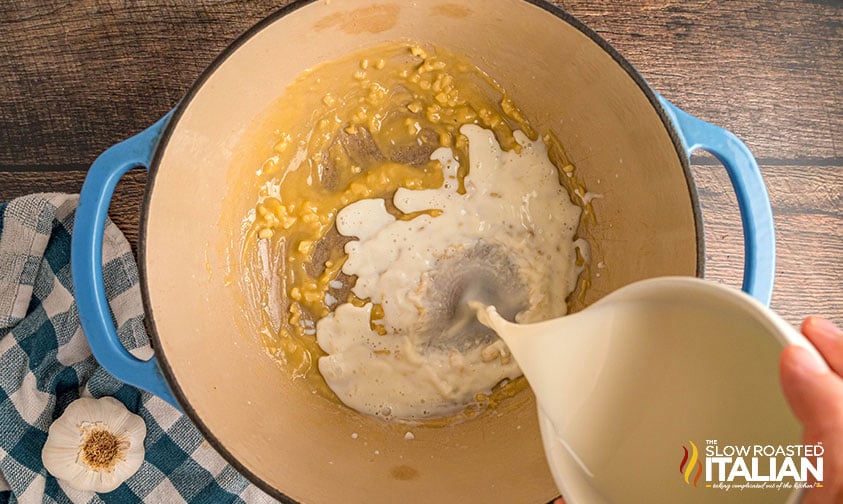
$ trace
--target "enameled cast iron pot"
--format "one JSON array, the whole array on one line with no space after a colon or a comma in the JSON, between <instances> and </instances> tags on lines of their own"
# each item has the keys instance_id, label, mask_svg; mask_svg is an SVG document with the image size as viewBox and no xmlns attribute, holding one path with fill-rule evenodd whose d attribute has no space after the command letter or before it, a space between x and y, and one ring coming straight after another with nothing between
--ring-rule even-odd
<instances>
[{"instance_id":1,"label":"enameled cast iron pot","mask_svg":"<svg viewBox=\"0 0 843 504\"><path fill-rule=\"evenodd\" d=\"M522 393L481 417L443 428L386 424L324 400L295 384L263 350L258 335L242 329L242 294L225 277L237 269L225 248L236 236L240 223L223 215L243 216L255 199L238 193L238 181L255 173L238 173L232 161L250 153L242 152L245 132L293 78L306 69L374 44L407 39L432 43L467 55L508 90L538 131L554 130L589 186L604 196L596 205L597 224L592 229L595 259L606 264L588 292L587 303L636 280L661 275L703 276L702 220L689 165L689 153L700 148L710 151L724 164L733 184L741 210L745 241L744 290L768 304L774 275L774 233L769 200L756 163L748 149L729 132L688 115L651 90L640 75L606 41L562 10L537 0L301 1L289 5L245 33L206 70L175 109L142 133L108 149L93 164L82 191L73 240L72 267L81 322L97 360L117 378L158 395L186 413L218 451L241 472L276 498L311 503L362 502L546 502L557 494L543 454L532 394ZM132 357L118 342L104 292L101 264L102 236L109 201L119 178L130 169L143 166L151 172L143 208L139 249L144 308L155 357L147 362Z\"/></svg>"}]
</instances>

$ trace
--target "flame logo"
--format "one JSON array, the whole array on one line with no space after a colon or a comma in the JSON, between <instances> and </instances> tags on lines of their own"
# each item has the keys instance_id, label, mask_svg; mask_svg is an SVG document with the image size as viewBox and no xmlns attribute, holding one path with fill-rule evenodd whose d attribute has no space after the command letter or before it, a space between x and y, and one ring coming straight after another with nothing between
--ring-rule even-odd
<instances>
[{"instance_id":1,"label":"flame logo","mask_svg":"<svg viewBox=\"0 0 843 504\"><path fill-rule=\"evenodd\" d=\"M685 483L690 485L690 477L696 468L696 475L693 480L693 485L696 487L702 474L702 465L700 460L699 462L699 454L698 449L692 441L688 441L691 447L691 452L683 445L684 454L679 467L680 471L680 474L683 474Z\"/></svg>"}]
</instances>

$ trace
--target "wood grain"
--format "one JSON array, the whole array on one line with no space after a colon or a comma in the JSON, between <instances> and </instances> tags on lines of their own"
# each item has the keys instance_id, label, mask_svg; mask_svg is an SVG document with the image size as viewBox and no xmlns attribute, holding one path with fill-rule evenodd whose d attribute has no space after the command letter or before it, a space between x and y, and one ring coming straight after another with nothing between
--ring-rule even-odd
<instances>
[{"instance_id":1,"label":"wood grain","mask_svg":"<svg viewBox=\"0 0 843 504\"><path fill-rule=\"evenodd\" d=\"M0 165L8 169L38 166L47 169L88 163L105 147L145 127L175 105L199 74L221 51L252 24L289 1L177 1L109 2L51 0L41 2L5 1L0 9ZM843 48L843 9L830 3L795 1L614 0L610 1L556 1L611 42L661 93L700 117L729 128L745 140L760 159L833 159L838 167L843 153L839 144L843 128L841 52Z\"/></svg>"},{"instance_id":2,"label":"wood grain","mask_svg":"<svg viewBox=\"0 0 843 504\"><path fill-rule=\"evenodd\" d=\"M34 193L48 192L79 193L86 175L86 171L40 171L6 172L0 171L0 203L22 195ZM129 172L122 178L115 189L114 197L111 202L109 216L122 231L131 245L136 256L140 215L146 182L146 171L138 169Z\"/></svg>"},{"instance_id":3,"label":"wood grain","mask_svg":"<svg viewBox=\"0 0 843 504\"><path fill-rule=\"evenodd\" d=\"M788 321L796 324L809 313L823 315L843 326L843 281L843 177L823 167L785 166L762 166L769 190L775 218L777 258L775 286L771 306ZM694 172L704 216L706 251L706 277L739 288L744 255L740 216L728 177L720 166L708 165L694 165Z\"/></svg>"},{"instance_id":4,"label":"wood grain","mask_svg":"<svg viewBox=\"0 0 843 504\"><path fill-rule=\"evenodd\" d=\"M843 165L843 109L840 105L843 89L843 11L840 3L781 0L736 1L732 0L698 1L672 0L615 0L606 2L555 1L599 33L617 48L661 94L693 114L731 130L744 140L763 163L769 159L792 160L832 159L836 166Z\"/></svg>"},{"instance_id":5,"label":"wood grain","mask_svg":"<svg viewBox=\"0 0 843 504\"><path fill-rule=\"evenodd\" d=\"M46 170L88 164L108 146L147 127L176 104L193 82L221 51L250 26L285 3L274 1L212 1L188 2L152 0L137 1L4 1L0 6L0 124L0 167L28 169L33 166Z\"/></svg>"}]
</instances>

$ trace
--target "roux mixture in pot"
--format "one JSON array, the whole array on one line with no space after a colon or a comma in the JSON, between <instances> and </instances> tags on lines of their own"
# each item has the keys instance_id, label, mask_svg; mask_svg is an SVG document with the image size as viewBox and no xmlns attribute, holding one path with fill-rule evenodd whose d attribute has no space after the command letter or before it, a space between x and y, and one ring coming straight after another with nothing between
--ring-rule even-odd
<instances>
[{"instance_id":1,"label":"roux mixture in pot","mask_svg":"<svg viewBox=\"0 0 843 504\"><path fill-rule=\"evenodd\" d=\"M571 194L586 194L553 134L539 138L503 88L465 58L439 48L393 43L322 65L300 76L281 97L274 152L256 173L263 182L254 212L248 216L242 254L245 259L247 283L261 300L264 343L295 377L304 378L317 392L367 414L390 419L420 419L449 416L492 402L495 393L506 395L504 384L522 375L501 340L474 319L466 302L476 300L496 305L503 315L525 323L563 315L584 265L585 243L575 236L587 203L581 196L574 205Z\"/></svg>"}]
</instances>

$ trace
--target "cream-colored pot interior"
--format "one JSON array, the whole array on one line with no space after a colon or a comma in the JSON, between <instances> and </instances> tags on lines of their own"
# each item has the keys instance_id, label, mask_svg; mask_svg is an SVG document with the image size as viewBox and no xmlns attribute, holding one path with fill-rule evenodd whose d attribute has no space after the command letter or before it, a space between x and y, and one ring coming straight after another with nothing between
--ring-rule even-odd
<instances>
[{"instance_id":1,"label":"cream-colored pot interior","mask_svg":"<svg viewBox=\"0 0 843 504\"><path fill-rule=\"evenodd\" d=\"M597 223L592 230L595 260L606 266L593 277L587 300L594 300L619 287L642 278L665 275L697 275L699 268L695 202L682 160L664 122L642 87L608 51L556 11L522 0L427 0L375 3L365 0L323 0L299 3L255 28L209 71L182 104L160 146L145 209L145 229L141 246L146 296L156 350L165 374L188 413L213 443L239 469L276 496L308 503L367 502L492 502L545 503L558 494L544 458L532 394L523 393L476 419L438 428L383 423L327 401L294 384L280 366L265 354L257 334L245 329L242 296L227 272L237 271L235 255L226 254L227 244L236 238L240 224L233 216L243 216L256 202L252 194L244 194L238 180L253 176L255 167L236 173L255 154L243 151L244 142L267 143L265 138L244 139L244 135L297 74L315 65L382 42L409 39L436 44L464 54L499 81L539 131L554 130L590 189L604 195L595 206Z\"/></svg>"}]
</instances>

